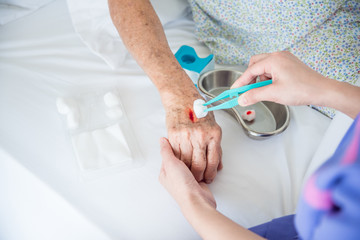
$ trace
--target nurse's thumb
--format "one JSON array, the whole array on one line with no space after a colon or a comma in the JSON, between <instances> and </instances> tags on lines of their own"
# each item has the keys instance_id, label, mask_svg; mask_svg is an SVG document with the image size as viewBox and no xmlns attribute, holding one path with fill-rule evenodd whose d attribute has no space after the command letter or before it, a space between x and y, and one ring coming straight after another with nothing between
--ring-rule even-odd
<instances>
[{"instance_id":1,"label":"nurse's thumb","mask_svg":"<svg viewBox=\"0 0 360 240\"><path fill-rule=\"evenodd\" d=\"M160 150L163 161L165 161L174 156L174 154L171 145L168 140L167 138L163 137L160 140Z\"/></svg>"},{"instance_id":2,"label":"nurse's thumb","mask_svg":"<svg viewBox=\"0 0 360 240\"><path fill-rule=\"evenodd\" d=\"M238 102L240 106L248 106L256 103L262 101L271 101L272 96L268 94L270 93L269 90L270 89L267 85L266 87L262 87L250 90L246 92L239 96Z\"/></svg>"}]
</instances>

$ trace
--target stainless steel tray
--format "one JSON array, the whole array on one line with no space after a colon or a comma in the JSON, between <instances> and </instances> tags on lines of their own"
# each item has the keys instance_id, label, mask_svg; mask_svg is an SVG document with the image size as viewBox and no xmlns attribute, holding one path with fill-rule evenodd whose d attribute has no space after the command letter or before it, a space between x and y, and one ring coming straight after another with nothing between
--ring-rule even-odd
<instances>
[{"instance_id":1,"label":"stainless steel tray","mask_svg":"<svg viewBox=\"0 0 360 240\"><path fill-rule=\"evenodd\" d=\"M238 106L224 111L227 112L238 121L243 128L245 132L250 138L257 139L265 139L271 136L273 136L282 132L287 128L290 118L289 108L287 106L272 102L263 101L250 106L244 107ZM218 95L222 92L229 89L232 84L242 75L242 72L229 69L217 69L205 73L201 75L198 81L198 87L208 100ZM245 121L241 118L241 114L249 109L254 109L256 113L256 119L250 122ZM220 100L217 104L224 102Z\"/></svg>"}]
</instances>

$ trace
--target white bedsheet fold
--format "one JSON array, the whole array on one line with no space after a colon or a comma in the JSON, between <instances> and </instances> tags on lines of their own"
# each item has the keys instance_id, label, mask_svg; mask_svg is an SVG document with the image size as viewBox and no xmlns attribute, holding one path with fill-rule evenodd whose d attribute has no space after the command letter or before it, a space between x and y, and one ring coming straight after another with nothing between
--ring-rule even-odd
<instances>
[{"instance_id":1,"label":"white bedsheet fold","mask_svg":"<svg viewBox=\"0 0 360 240\"><path fill-rule=\"evenodd\" d=\"M120 68L124 63L127 53L128 53L112 21L109 13L108 0L94 0L90 1L82 0L67 0L69 11L74 27L80 38L95 54L99 56L114 69ZM164 26L169 23L178 19L186 15L188 4L187 0L150 0L161 22Z\"/></svg>"}]
</instances>

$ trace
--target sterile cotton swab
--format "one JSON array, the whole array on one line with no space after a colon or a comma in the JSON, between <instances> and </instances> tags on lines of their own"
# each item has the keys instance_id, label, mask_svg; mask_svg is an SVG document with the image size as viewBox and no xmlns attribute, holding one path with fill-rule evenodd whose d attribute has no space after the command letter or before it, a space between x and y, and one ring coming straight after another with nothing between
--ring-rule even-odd
<instances>
[{"instance_id":1,"label":"sterile cotton swab","mask_svg":"<svg viewBox=\"0 0 360 240\"><path fill-rule=\"evenodd\" d=\"M203 111L207 109L207 107L202 105L206 102L202 99L198 99L194 101L193 106L193 110L197 118L202 118L206 116L208 112Z\"/></svg>"}]
</instances>

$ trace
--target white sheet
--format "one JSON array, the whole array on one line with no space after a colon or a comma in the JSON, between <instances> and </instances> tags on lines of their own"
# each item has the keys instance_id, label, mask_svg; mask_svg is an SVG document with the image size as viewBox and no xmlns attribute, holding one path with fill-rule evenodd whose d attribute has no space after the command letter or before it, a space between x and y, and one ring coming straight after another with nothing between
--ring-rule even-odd
<instances>
[{"instance_id":1,"label":"white sheet","mask_svg":"<svg viewBox=\"0 0 360 240\"><path fill-rule=\"evenodd\" d=\"M306 179L325 161L323 160L331 157L348 129L350 127L354 120L348 116L338 111L332 121L330 125L326 131L320 143L308 168L305 178Z\"/></svg>"},{"instance_id":2,"label":"white sheet","mask_svg":"<svg viewBox=\"0 0 360 240\"><path fill-rule=\"evenodd\" d=\"M126 59L128 52L118 34L117 30L113 24L109 13L108 2L107 0L94 0L90 1L84 0L67 0L69 11L75 30L86 45L97 55L104 59L112 68L116 69L121 67ZM188 4L187 0L151 0L152 5L158 16L162 24L165 25L186 15Z\"/></svg>"},{"instance_id":3,"label":"white sheet","mask_svg":"<svg viewBox=\"0 0 360 240\"><path fill-rule=\"evenodd\" d=\"M16 161L45 184L76 211L99 228L99 239L184 239L200 239L183 217L176 204L157 181L161 162L158 139L166 135L164 111L157 90L129 55L123 67L115 71L83 45L73 29L65 1L58 0L32 14L0 28L0 146L8 157L0 159L5 164L12 165L8 161ZM307 107L291 107L291 121L287 131L266 141L257 141L247 138L238 123L225 113L216 111L216 119L223 131L223 157L224 167L210 187L216 198L219 210L240 224L249 227L295 211L300 189L314 154L330 123L330 119ZM80 181L78 170L67 134L62 127L55 103L57 97L70 92L108 88L117 87L147 163L140 168L102 177L92 181ZM183 19L167 25L166 32L174 53L183 43L195 47L200 56L207 56L208 50L196 41L193 35L193 23ZM8 228L7 223L18 226L27 235L22 220L13 219L6 203L16 196L4 194L4 186L0 185L1 196L0 217L1 222L0 239L13 239L10 231L16 231L16 227ZM0 181L7 183L6 188L17 188L10 176L2 175ZM40 214L44 219L36 219L39 225L52 222L46 214ZM28 177L19 174L19 168L9 169L26 183ZM54 231L68 231L68 226L62 222ZM35 204L23 204L37 209L40 213L47 210ZM29 196L18 196L17 203L28 202ZM79 239L69 229L68 239ZM39 231L38 239L49 239ZM63 218L72 218L71 213L64 213ZM30 213L24 210L24 216Z\"/></svg>"},{"instance_id":4,"label":"white sheet","mask_svg":"<svg viewBox=\"0 0 360 240\"><path fill-rule=\"evenodd\" d=\"M19 240L26 239L30 240L35 239L43 239L62 240L67 239L106 240L111 239L106 234L93 223L86 218L78 211L45 183L40 180L23 166L0 148L0 191L1 195L0 202L0 239L15 239Z\"/></svg>"},{"instance_id":5,"label":"white sheet","mask_svg":"<svg viewBox=\"0 0 360 240\"><path fill-rule=\"evenodd\" d=\"M41 7L54 0L34 0L30 1L26 0L1 0L0 3L0 26L20 18L35 11Z\"/></svg>"}]
</instances>

